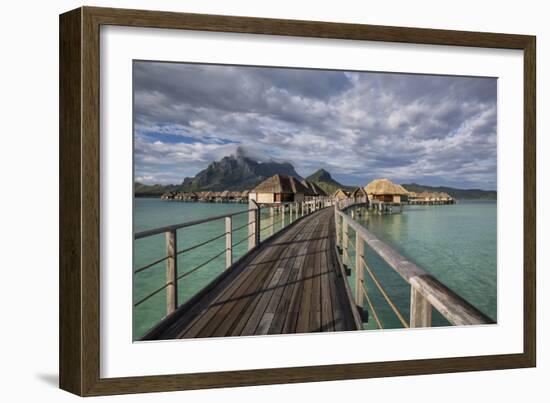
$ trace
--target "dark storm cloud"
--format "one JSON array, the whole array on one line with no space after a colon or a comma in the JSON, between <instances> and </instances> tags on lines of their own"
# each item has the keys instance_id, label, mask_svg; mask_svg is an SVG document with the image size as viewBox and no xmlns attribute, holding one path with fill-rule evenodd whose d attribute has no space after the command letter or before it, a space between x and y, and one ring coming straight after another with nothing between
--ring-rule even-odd
<instances>
[{"instance_id":1,"label":"dark storm cloud","mask_svg":"<svg viewBox=\"0 0 550 403\"><path fill-rule=\"evenodd\" d=\"M483 78L352 72L166 63L136 62L134 68L136 159L137 178L147 182L179 182L186 176L193 175L211 161L231 153L239 145L246 147L256 156L293 162L299 174L306 175L322 166L350 184L363 184L372 178L384 176L399 182L414 181L421 183L490 188L496 188L496 80Z\"/></svg>"}]
</instances>

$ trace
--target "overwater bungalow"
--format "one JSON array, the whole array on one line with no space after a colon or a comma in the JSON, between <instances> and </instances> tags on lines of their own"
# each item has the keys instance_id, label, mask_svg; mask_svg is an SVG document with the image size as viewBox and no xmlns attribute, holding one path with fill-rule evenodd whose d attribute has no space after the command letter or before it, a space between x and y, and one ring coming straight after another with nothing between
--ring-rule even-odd
<instances>
[{"instance_id":1,"label":"overwater bungalow","mask_svg":"<svg viewBox=\"0 0 550 403\"><path fill-rule=\"evenodd\" d=\"M229 192L228 193L228 201L235 202L239 202L240 200L240 195L241 193L237 191L231 191Z\"/></svg>"},{"instance_id":2,"label":"overwater bungalow","mask_svg":"<svg viewBox=\"0 0 550 403\"><path fill-rule=\"evenodd\" d=\"M366 192L363 187L358 187L350 194L350 198L352 198L356 203L359 202L364 202L364 203L368 202L368 196Z\"/></svg>"},{"instance_id":3,"label":"overwater bungalow","mask_svg":"<svg viewBox=\"0 0 550 403\"><path fill-rule=\"evenodd\" d=\"M173 200L175 198L176 194L175 192L167 192L163 194L162 194L160 198L162 200Z\"/></svg>"},{"instance_id":4,"label":"overwater bungalow","mask_svg":"<svg viewBox=\"0 0 550 403\"><path fill-rule=\"evenodd\" d=\"M313 182L308 181L304 179L300 183L309 191L306 195L306 199L309 199L317 197L326 197L327 195L325 191L315 183Z\"/></svg>"},{"instance_id":5,"label":"overwater bungalow","mask_svg":"<svg viewBox=\"0 0 550 403\"><path fill-rule=\"evenodd\" d=\"M429 205L433 205L454 204L455 200L447 193L443 192L430 192L424 191L420 193L411 193L409 196L409 203L412 204Z\"/></svg>"},{"instance_id":6,"label":"overwater bungalow","mask_svg":"<svg viewBox=\"0 0 550 403\"><path fill-rule=\"evenodd\" d=\"M214 201L215 197L214 192L210 191L205 191L207 192L200 192L200 196L199 201L208 202L210 202Z\"/></svg>"},{"instance_id":7,"label":"overwater bungalow","mask_svg":"<svg viewBox=\"0 0 550 403\"><path fill-rule=\"evenodd\" d=\"M263 181L248 193L249 200L254 200L259 203L272 203L295 202L300 202L305 200L305 196L310 191L295 178L291 176L277 174Z\"/></svg>"},{"instance_id":8,"label":"overwater bungalow","mask_svg":"<svg viewBox=\"0 0 550 403\"><path fill-rule=\"evenodd\" d=\"M336 200L340 200L348 198L350 196L348 192L342 189L338 189L333 193L332 197L338 199Z\"/></svg>"},{"instance_id":9,"label":"overwater bungalow","mask_svg":"<svg viewBox=\"0 0 550 403\"><path fill-rule=\"evenodd\" d=\"M243 202L246 201L248 201L248 199L250 191L249 190L245 190L241 192L240 197Z\"/></svg>"},{"instance_id":10,"label":"overwater bungalow","mask_svg":"<svg viewBox=\"0 0 550 403\"><path fill-rule=\"evenodd\" d=\"M364 189L367 194L370 201L375 202L380 202L394 204L400 204L403 202L407 201L408 191L400 185L393 183L389 179L376 179L369 183Z\"/></svg>"},{"instance_id":11,"label":"overwater bungalow","mask_svg":"<svg viewBox=\"0 0 550 403\"><path fill-rule=\"evenodd\" d=\"M440 192L439 194L440 196L440 200L442 203L443 204L453 204L454 202L454 198L449 195L449 194L444 192Z\"/></svg>"},{"instance_id":12,"label":"overwater bungalow","mask_svg":"<svg viewBox=\"0 0 550 403\"><path fill-rule=\"evenodd\" d=\"M199 197L197 193L195 192L188 192L190 193L186 193L186 201L198 201Z\"/></svg>"},{"instance_id":13,"label":"overwater bungalow","mask_svg":"<svg viewBox=\"0 0 550 403\"><path fill-rule=\"evenodd\" d=\"M220 192L214 192L216 202L225 202L229 201L230 192L227 190Z\"/></svg>"}]
</instances>

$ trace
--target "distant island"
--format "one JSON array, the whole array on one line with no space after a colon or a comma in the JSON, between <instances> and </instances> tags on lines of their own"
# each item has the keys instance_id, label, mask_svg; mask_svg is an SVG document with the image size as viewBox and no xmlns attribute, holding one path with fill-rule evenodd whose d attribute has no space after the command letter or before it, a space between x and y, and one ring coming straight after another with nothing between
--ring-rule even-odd
<instances>
[{"instance_id":1,"label":"distant island","mask_svg":"<svg viewBox=\"0 0 550 403\"><path fill-rule=\"evenodd\" d=\"M292 164L285 162L259 162L251 159L238 150L235 155L225 156L219 161L212 162L205 169L200 171L193 177L186 177L181 184L159 185L161 184L149 185L138 182L134 182L134 193L136 197L159 197L163 194L169 192L223 191L239 191L250 190L266 179L276 174L293 176L300 180L304 178L297 173ZM431 192L446 192L455 199L470 199L497 200L497 192L478 189L460 189L449 187L435 187L411 183L402 185L407 191L420 193L424 191ZM339 189L350 191L358 187L342 184L335 180L327 170L321 168L314 173L305 178L308 181L316 184L328 194L332 194Z\"/></svg>"}]
</instances>

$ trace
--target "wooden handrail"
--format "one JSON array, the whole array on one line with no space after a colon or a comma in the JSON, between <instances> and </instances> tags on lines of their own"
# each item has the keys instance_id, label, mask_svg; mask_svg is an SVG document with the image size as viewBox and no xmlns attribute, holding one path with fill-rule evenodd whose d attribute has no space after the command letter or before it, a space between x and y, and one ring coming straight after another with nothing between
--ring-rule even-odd
<instances>
[{"instance_id":1,"label":"wooden handrail","mask_svg":"<svg viewBox=\"0 0 550 403\"><path fill-rule=\"evenodd\" d=\"M435 308L453 325L493 324L494 321L424 270L408 260L398 252L375 236L363 226L339 209L340 205L335 205L336 231L348 227L353 229L356 235L376 253L411 286L411 308L410 327L417 327L431 326L431 307ZM345 242L347 234L341 236L341 241ZM347 255L347 250L343 250L342 254Z\"/></svg>"}]
</instances>

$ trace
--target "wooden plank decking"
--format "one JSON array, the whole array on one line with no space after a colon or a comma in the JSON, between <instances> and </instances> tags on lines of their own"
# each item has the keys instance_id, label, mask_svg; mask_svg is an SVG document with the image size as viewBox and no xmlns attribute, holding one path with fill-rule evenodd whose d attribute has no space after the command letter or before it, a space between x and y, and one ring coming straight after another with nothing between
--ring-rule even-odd
<instances>
[{"instance_id":1,"label":"wooden plank decking","mask_svg":"<svg viewBox=\"0 0 550 403\"><path fill-rule=\"evenodd\" d=\"M357 312L354 306L336 254L334 235L334 209L326 208L299 220L266 241L227 271L212 286L174 312L144 336L144 340L297 333L337 331L358 329Z\"/></svg>"}]
</instances>

